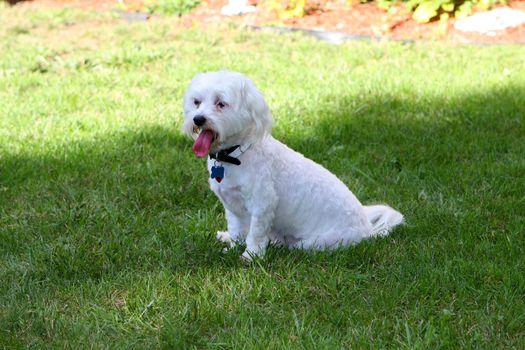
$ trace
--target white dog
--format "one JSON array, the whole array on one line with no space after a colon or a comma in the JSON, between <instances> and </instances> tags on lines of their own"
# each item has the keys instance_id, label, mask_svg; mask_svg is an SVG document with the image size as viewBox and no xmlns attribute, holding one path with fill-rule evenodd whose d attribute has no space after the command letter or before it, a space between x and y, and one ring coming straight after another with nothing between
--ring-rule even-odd
<instances>
[{"instance_id":1,"label":"white dog","mask_svg":"<svg viewBox=\"0 0 525 350\"><path fill-rule=\"evenodd\" d=\"M330 249L351 244L376 235L387 235L390 229L403 222L403 215L386 205L363 206L350 190L334 175L324 168L271 137L272 116L263 96L249 79L239 73L220 71L196 75L191 82L184 98L184 116L183 131L195 139L193 150L198 157L208 156L208 166L211 176L209 180L210 187L225 206L228 232L218 232L217 238L232 245L245 240L246 248L242 258L249 260L255 256L263 256L267 245L271 242L293 248L316 249Z\"/></svg>"}]
</instances>

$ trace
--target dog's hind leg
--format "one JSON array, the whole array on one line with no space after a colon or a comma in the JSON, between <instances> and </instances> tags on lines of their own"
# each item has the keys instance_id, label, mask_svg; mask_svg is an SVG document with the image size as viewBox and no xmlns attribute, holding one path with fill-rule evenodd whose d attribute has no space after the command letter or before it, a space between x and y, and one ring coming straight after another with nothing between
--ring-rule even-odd
<instances>
[{"instance_id":1,"label":"dog's hind leg","mask_svg":"<svg viewBox=\"0 0 525 350\"><path fill-rule=\"evenodd\" d=\"M319 237L313 237L307 239L296 241L288 246L292 249L315 250L321 250L327 247L327 242Z\"/></svg>"},{"instance_id":2,"label":"dog's hind leg","mask_svg":"<svg viewBox=\"0 0 525 350\"><path fill-rule=\"evenodd\" d=\"M308 237L308 238L297 241L288 246L293 249L316 250L333 250L342 247L355 244L367 237L366 232L366 228L361 228L359 229L348 229L344 231L340 230L324 232L322 235Z\"/></svg>"}]
</instances>

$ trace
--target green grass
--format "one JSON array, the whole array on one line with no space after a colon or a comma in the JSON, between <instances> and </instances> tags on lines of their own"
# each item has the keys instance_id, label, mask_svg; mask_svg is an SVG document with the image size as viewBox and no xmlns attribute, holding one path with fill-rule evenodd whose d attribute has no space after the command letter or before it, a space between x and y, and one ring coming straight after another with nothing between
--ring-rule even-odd
<instances>
[{"instance_id":1,"label":"green grass","mask_svg":"<svg viewBox=\"0 0 525 350\"><path fill-rule=\"evenodd\" d=\"M148 12L155 13L163 15L173 15L180 16L184 14L189 12L200 4L201 0L157 0L146 3L146 8Z\"/></svg>"},{"instance_id":2,"label":"green grass","mask_svg":"<svg viewBox=\"0 0 525 350\"><path fill-rule=\"evenodd\" d=\"M525 150L525 47L513 46L488 47L360 42L335 47L298 36L251 33L230 26L186 29L174 18L130 25L108 15L59 10L29 12L21 8L0 8L0 289L0 348L293 348L326 349L353 348L468 349L525 348L525 261L524 256ZM386 238L373 240L332 253L311 253L271 248L266 260L248 267L239 262L240 249L223 254L213 234L226 226L221 205L207 187L205 164L191 153L191 142L180 134L182 93L194 73L225 67L248 74L265 93L277 120L273 135L336 173L364 203L386 202L404 213L408 223Z\"/></svg>"}]
</instances>

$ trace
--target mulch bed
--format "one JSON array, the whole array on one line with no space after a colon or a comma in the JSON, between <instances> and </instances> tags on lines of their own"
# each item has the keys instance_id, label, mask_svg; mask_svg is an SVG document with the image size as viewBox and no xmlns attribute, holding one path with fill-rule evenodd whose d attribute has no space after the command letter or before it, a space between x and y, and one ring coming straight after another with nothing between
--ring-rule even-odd
<instances>
[{"instance_id":1,"label":"mulch bed","mask_svg":"<svg viewBox=\"0 0 525 350\"><path fill-rule=\"evenodd\" d=\"M525 25L501 31L492 36L480 34L464 33L454 28L454 18L444 25L437 21L425 24L420 24L413 20L410 13L401 5L389 13L379 8L373 3L366 3L362 4L356 1L354 5L349 6L347 0L328 1L321 7L311 10L303 18L285 19L279 18L275 12L268 9L254 1L251 2L257 6L257 13L236 17L226 17L221 15L221 8L226 4L228 0L208 0L200 6L182 17L184 23L189 26L199 23L204 25L224 21L230 21L249 26L274 26L333 32L338 32L361 36L402 40L438 40L456 43L474 43L479 44L502 43L525 43ZM36 0L24 6L36 4L47 6L69 6L93 9L101 11L115 10L117 4L117 0ZM123 0L128 6L129 11L140 11L144 2L140 0ZM525 11L525 0L515 0L509 2L508 7Z\"/></svg>"}]
</instances>

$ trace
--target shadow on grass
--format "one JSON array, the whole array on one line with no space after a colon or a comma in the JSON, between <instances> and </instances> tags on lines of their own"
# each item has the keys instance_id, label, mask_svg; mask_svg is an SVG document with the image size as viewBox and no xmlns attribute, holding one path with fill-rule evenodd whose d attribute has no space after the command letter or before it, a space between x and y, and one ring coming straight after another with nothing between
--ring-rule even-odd
<instances>
[{"instance_id":1,"label":"shadow on grass","mask_svg":"<svg viewBox=\"0 0 525 350\"><path fill-rule=\"evenodd\" d=\"M218 247L211 249L212 227L216 226L220 208L207 189L207 177L203 170L203 162L193 159L190 142L174 131L158 127L121 133L90 141L69 143L55 148L45 156L15 155L4 157L0 173L2 193L0 209L2 219L1 246L3 253L13 256L22 255L24 260L31 260L32 271L43 279L52 275L67 279L96 278L114 271L165 267L170 268L205 266L221 259Z\"/></svg>"},{"instance_id":2,"label":"shadow on grass","mask_svg":"<svg viewBox=\"0 0 525 350\"><path fill-rule=\"evenodd\" d=\"M223 228L222 207L209 190L203 161L194 159L190 142L175 130L161 127L151 127L143 130L125 132L90 141L69 143L55 148L45 156L11 155L2 160L0 183L2 190L1 207L1 251L13 261L12 272L22 269L14 261L22 260L30 264L29 271L37 280L50 278L80 280L128 270L136 271L163 268L184 270L211 266L240 267L236 252L222 254L220 245L214 241L214 232ZM407 216L409 225L393 233L394 240L443 240L458 233L457 228L475 224L474 231L466 234L483 234L493 228L512 230L516 225L516 209L524 199L515 193L525 193L525 185L519 181L525 169L523 159L525 139L524 94L515 86L485 93L474 93L459 97L424 99L416 103L396 98L326 96L326 109L304 112L319 115L316 120L291 134L283 134L277 122L276 137L307 156L321 163L340 177L364 203L383 201L399 209ZM378 244L365 243L341 253L338 259L342 264L357 266L387 259L388 239ZM294 253L322 264L324 254L313 255ZM283 250L273 249L271 255L279 254Z\"/></svg>"}]
</instances>

